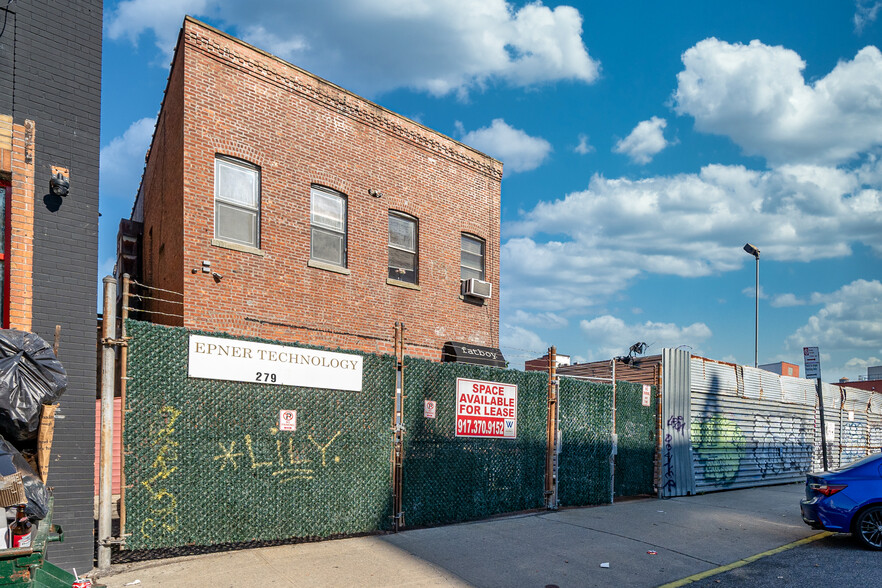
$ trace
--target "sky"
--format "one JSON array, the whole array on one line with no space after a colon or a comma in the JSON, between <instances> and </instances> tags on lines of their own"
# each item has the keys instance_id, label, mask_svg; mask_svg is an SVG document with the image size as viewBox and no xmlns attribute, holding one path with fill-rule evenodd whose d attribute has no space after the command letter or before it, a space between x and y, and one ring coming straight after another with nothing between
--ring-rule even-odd
<instances>
[{"instance_id":1,"label":"sky","mask_svg":"<svg viewBox=\"0 0 882 588\"><path fill-rule=\"evenodd\" d=\"M503 162L500 310L500 347L514 368L554 347L579 363L623 355L640 340L652 355L669 346L718 360L754 365L756 259L741 248L748 242L760 249L757 354L759 364L787 361L803 366L803 346L820 347L823 380L857 379L882 358L882 0L739 0L523 2L474 0L126 0L105 2L100 173L100 277L113 272L117 223L130 215L183 17L190 15Z\"/></svg>"}]
</instances>

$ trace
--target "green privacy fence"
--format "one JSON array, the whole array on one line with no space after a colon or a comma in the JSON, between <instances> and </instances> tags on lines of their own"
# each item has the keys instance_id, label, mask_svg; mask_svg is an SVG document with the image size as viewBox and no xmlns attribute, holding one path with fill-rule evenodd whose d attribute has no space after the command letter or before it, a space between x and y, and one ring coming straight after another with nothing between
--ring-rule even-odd
<instances>
[{"instance_id":1,"label":"green privacy fence","mask_svg":"<svg viewBox=\"0 0 882 588\"><path fill-rule=\"evenodd\" d=\"M611 498L611 479L610 458L612 454L612 385L561 377L559 389L559 417L560 441L558 498L561 506L576 506L609 503Z\"/></svg>"},{"instance_id":2,"label":"green privacy fence","mask_svg":"<svg viewBox=\"0 0 882 588\"><path fill-rule=\"evenodd\" d=\"M129 346L126 428L124 433L128 548L136 550L337 536L392 529L391 429L397 368L394 357L348 351L363 358L362 390L358 392L188 377L188 341L196 332L128 320ZM404 447L402 501L405 527L442 524L543 507L546 445L547 374L457 364L440 364L406 356L404 371ZM561 443L559 487L561 505L584 505L610 502L611 492L612 385L562 379L560 395ZM516 438L456 437L456 391L458 378L517 386ZM279 431L281 410L297 410L297 431ZM426 400L434 402L434 415L426 413ZM209 335L234 340L224 334Z\"/></svg>"},{"instance_id":3,"label":"green privacy fence","mask_svg":"<svg viewBox=\"0 0 882 588\"><path fill-rule=\"evenodd\" d=\"M130 335L126 423L124 443L129 452L125 464L128 489L126 493L128 548L138 549L361 533L389 528L390 513L389 424L395 378L393 357L364 354L363 392L354 392L187 378L189 331L130 321L126 324ZM296 432L278 431L279 411L297 409L298 423Z\"/></svg>"},{"instance_id":4,"label":"green privacy fence","mask_svg":"<svg viewBox=\"0 0 882 588\"><path fill-rule=\"evenodd\" d=\"M407 396L404 407L406 428L403 473L403 508L408 526L432 525L481 518L496 514L539 508L544 504L544 475L546 444L547 389L548 376L543 372L523 372L462 364L442 364L406 357L404 379ZM458 378L513 384L517 385L517 437L512 439L456 436L456 390ZM426 400L435 402L437 416L428 419L424 416Z\"/></svg>"},{"instance_id":5,"label":"green privacy fence","mask_svg":"<svg viewBox=\"0 0 882 588\"><path fill-rule=\"evenodd\" d=\"M648 396L648 406L644 404L644 393L642 384L618 382L616 389L616 431L618 436L617 453L615 459L614 493L616 497L653 494L656 474L654 457L657 447L657 416L658 404L656 387L651 387Z\"/></svg>"}]
</instances>

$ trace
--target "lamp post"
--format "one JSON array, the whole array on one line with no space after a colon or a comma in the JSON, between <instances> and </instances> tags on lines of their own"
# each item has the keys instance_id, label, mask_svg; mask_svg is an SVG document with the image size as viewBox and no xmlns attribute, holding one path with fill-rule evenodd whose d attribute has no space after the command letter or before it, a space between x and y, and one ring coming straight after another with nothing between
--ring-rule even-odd
<instances>
[{"instance_id":1,"label":"lamp post","mask_svg":"<svg viewBox=\"0 0 882 588\"><path fill-rule=\"evenodd\" d=\"M743 248L747 253L755 257L756 261L756 272L755 295L755 367L758 367L757 354L758 356L758 307L759 285L759 266L760 250L749 243L746 243Z\"/></svg>"}]
</instances>

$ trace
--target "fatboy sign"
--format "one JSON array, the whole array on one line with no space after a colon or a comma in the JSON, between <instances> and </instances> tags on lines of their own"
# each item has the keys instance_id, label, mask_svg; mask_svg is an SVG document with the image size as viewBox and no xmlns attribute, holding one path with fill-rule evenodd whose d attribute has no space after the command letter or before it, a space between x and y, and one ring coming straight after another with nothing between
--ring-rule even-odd
<instances>
[{"instance_id":1,"label":"fatboy sign","mask_svg":"<svg viewBox=\"0 0 882 588\"><path fill-rule=\"evenodd\" d=\"M362 391L363 357L355 355L321 351L295 347L197 335L191 335L189 339L189 377L196 378L260 383L353 391Z\"/></svg>"}]
</instances>

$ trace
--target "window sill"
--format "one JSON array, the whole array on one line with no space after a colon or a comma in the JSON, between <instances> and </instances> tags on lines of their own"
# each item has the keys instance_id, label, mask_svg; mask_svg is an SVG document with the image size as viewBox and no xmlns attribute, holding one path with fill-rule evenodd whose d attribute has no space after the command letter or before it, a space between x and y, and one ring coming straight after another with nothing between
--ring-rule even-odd
<instances>
[{"instance_id":1,"label":"window sill","mask_svg":"<svg viewBox=\"0 0 882 588\"><path fill-rule=\"evenodd\" d=\"M344 275L350 275L351 271L346 268L332 264L324 262L312 260L309 260L307 266L313 268L320 269Z\"/></svg>"},{"instance_id":2,"label":"window sill","mask_svg":"<svg viewBox=\"0 0 882 588\"><path fill-rule=\"evenodd\" d=\"M211 240L211 245L214 246L246 253L257 255L262 257L265 256L265 252L260 249L249 246L215 238Z\"/></svg>"},{"instance_id":3,"label":"window sill","mask_svg":"<svg viewBox=\"0 0 882 588\"><path fill-rule=\"evenodd\" d=\"M385 284L412 290L421 291L421 287L419 285L397 280L388 277Z\"/></svg>"}]
</instances>

